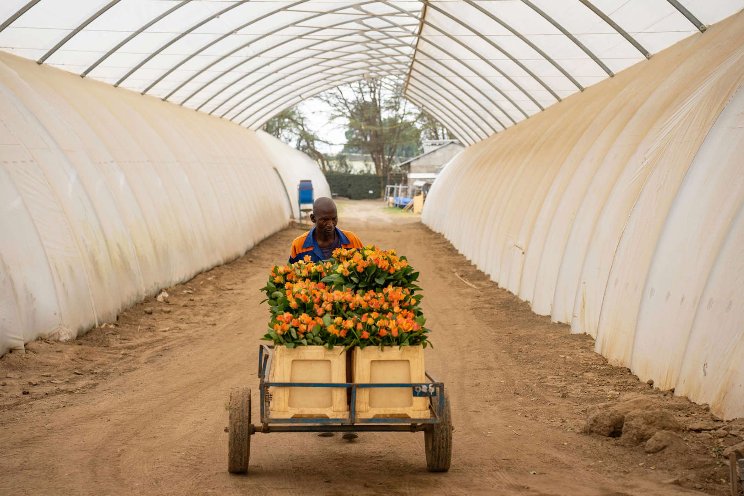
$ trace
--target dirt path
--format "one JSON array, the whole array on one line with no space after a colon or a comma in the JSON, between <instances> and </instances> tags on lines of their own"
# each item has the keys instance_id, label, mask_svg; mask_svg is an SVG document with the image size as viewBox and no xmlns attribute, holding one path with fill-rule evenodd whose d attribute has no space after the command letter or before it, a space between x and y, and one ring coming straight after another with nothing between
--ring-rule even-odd
<instances>
[{"instance_id":1,"label":"dirt path","mask_svg":"<svg viewBox=\"0 0 744 496\"><path fill-rule=\"evenodd\" d=\"M705 493L727 495L727 471L721 453L725 447L741 441L744 422L717 422L706 409L641 383L625 369L610 366L592 351L591 338L568 334L568 328L532 314L527 305L496 286L458 254L446 240L428 230L412 215L388 212L377 202L340 202L341 227L353 229L365 242L398 249L420 271L426 312L435 348L427 352L427 368L448 386L456 429L452 469L446 474L429 474L425 469L423 434L365 434L355 443L308 434L253 435L249 476L231 476L226 472L227 422L226 402L230 388L241 384L256 387L257 344L267 317L259 291L272 264L285 259L290 240L302 231L293 227L271 237L239 259L170 289L167 304L150 299L124 312L116 324L105 326L72 343L32 342L26 354L12 353L0 359L0 494L380 494L653 495ZM682 431L683 446L646 455L643 446L626 446L621 439L581 434L588 409L597 404L621 402L628 394L642 395L653 406L670 411L683 425L704 424L700 432Z\"/></svg>"}]
</instances>

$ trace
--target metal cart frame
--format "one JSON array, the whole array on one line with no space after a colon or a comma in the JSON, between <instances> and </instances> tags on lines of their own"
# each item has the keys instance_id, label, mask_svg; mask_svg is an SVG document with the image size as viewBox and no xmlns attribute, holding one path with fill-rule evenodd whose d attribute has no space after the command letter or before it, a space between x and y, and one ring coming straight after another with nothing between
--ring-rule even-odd
<instances>
[{"instance_id":1,"label":"metal cart frame","mask_svg":"<svg viewBox=\"0 0 744 496\"><path fill-rule=\"evenodd\" d=\"M273 346L262 344L259 348L258 362L260 425L251 424L251 392L249 388L236 388L230 395L230 416L228 456L228 470L232 473L247 473L250 450L250 436L258 432L265 434L284 432L424 432L427 467L430 472L446 472L450 468L452 428L449 405L445 392L444 384L435 380L429 373L425 374L429 382L419 383L325 383L271 382L269 378L273 357ZM348 417L330 418L274 418L270 416L271 395L268 389L273 387L302 387L343 388L350 392L350 405ZM410 388L413 397L429 397L429 408L432 415L428 418L410 418L388 417L359 419L356 410L356 399L359 389Z\"/></svg>"}]
</instances>

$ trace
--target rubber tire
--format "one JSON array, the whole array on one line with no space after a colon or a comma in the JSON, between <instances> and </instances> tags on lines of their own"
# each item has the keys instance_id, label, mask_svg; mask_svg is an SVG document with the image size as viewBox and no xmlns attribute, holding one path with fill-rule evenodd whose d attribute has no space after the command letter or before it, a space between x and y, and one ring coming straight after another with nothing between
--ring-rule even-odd
<instances>
[{"instance_id":1,"label":"rubber tire","mask_svg":"<svg viewBox=\"0 0 744 496\"><path fill-rule=\"evenodd\" d=\"M433 425L424 431L425 435L425 448L427 464L427 470L431 472L447 472L451 466L452 444L452 435L453 429L451 419L449 401L445 398L445 403L440 423Z\"/></svg>"},{"instance_id":2,"label":"rubber tire","mask_svg":"<svg viewBox=\"0 0 744 496\"><path fill-rule=\"evenodd\" d=\"M251 420L251 389L244 387L233 389L230 394L229 405L229 429L228 452L228 472L235 474L243 474L248 471L248 467L250 452L250 438L252 429Z\"/></svg>"}]
</instances>

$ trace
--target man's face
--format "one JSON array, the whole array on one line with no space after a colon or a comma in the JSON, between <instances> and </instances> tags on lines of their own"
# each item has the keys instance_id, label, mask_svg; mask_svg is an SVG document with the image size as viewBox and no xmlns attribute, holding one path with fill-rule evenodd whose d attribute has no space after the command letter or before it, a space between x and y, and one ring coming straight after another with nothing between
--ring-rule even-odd
<instances>
[{"instance_id":1,"label":"man's face","mask_svg":"<svg viewBox=\"0 0 744 496\"><path fill-rule=\"evenodd\" d=\"M326 236L330 237L332 235L337 223L337 212L335 207L327 206L329 207L324 206L317 209L311 215L311 220L316 224L316 228Z\"/></svg>"}]
</instances>

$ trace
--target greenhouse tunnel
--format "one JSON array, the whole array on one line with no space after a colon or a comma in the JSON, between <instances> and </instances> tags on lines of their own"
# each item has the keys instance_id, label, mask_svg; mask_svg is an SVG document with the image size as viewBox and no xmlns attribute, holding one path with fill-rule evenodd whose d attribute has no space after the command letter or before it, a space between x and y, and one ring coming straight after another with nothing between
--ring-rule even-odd
<instances>
[{"instance_id":1,"label":"greenhouse tunnel","mask_svg":"<svg viewBox=\"0 0 744 496\"><path fill-rule=\"evenodd\" d=\"M312 179L316 195L331 195L322 173L311 159L259 130L271 116L327 89L364 78L389 77L403 85L406 98L441 121L467 148L446 166L427 198L422 220L503 287L529 303L533 311L595 338L595 351L646 380L703 404L727 419L744 414L744 0L267 1L229 0L6 0L0 6L0 297L0 355L39 337L69 339L112 319L123 309L163 288L242 255L259 241L287 226L297 209L295 192L300 179Z\"/></svg>"}]
</instances>

